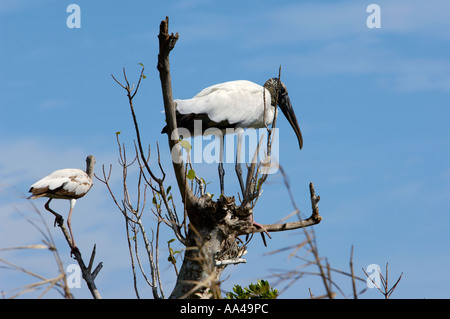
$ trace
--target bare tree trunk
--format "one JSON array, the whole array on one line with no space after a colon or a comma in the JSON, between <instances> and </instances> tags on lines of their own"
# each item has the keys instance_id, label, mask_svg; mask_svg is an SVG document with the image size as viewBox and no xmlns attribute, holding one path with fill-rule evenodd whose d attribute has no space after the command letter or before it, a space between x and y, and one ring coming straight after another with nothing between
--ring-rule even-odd
<instances>
[{"instance_id":1,"label":"bare tree trunk","mask_svg":"<svg viewBox=\"0 0 450 319\"><path fill-rule=\"evenodd\" d=\"M234 216L235 208L234 198L222 197L215 203L208 195L203 195L198 202L200 204L192 209L191 214L197 216L195 224L191 221L189 225L188 239L191 246L187 247L182 266L180 270L176 285L170 297L171 298L195 298L204 295L206 290L210 297L220 297L219 282L220 276L226 265L217 265L225 260L232 261L229 263L237 263L238 258L244 253L245 246L239 245L236 239L238 233L238 229L247 228L253 224L250 219L242 220Z\"/></svg>"}]
</instances>

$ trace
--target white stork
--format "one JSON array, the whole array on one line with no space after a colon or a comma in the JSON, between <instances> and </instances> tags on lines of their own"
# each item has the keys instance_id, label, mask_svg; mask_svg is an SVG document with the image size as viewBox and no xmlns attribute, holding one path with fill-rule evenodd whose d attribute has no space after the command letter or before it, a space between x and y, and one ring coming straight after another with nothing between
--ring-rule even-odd
<instances>
[{"instance_id":1,"label":"white stork","mask_svg":"<svg viewBox=\"0 0 450 319\"><path fill-rule=\"evenodd\" d=\"M206 129L214 127L226 134L226 128L263 128L272 124L274 118L276 103L280 106L281 110L291 125L297 137L300 149L303 145L302 135L285 86L282 82L278 85L278 78L270 78L263 86L244 80L232 81L214 85L204 89L192 98L183 100L179 99L173 100L176 104L176 114L177 126L185 128L190 132L192 136L202 134ZM223 180L224 173L223 166L223 134L220 149L220 156L219 171L221 195L224 191ZM239 179L242 192L244 192L241 167L237 159L235 168ZM194 120L202 120L202 132L194 131ZM167 126L165 126L161 133L167 133ZM240 137L238 133L238 152L240 145ZM278 91L278 98L275 97ZM265 96L265 103L263 97Z\"/></svg>"},{"instance_id":2,"label":"white stork","mask_svg":"<svg viewBox=\"0 0 450 319\"><path fill-rule=\"evenodd\" d=\"M72 241L72 250L76 249L76 245L74 239L71 227L71 218L72 212L77 200L87 194L93 184L93 179L95 160L93 154L86 157L86 171L79 169L63 169L55 171L33 184L28 191L33 194L28 199L34 199L42 197L46 197L49 198L44 207L53 214L55 215L55 226L57 222L61 227L63 220L62 216L52 210L49 205L52 199L63 199L70 200L70 209L67 222Z\"/></svg>"}]
</instances>

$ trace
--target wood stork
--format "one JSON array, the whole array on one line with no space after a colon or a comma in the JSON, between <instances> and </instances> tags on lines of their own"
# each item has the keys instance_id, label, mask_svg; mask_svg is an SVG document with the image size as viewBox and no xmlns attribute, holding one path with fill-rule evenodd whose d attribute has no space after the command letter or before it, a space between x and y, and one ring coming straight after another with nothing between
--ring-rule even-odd
<instances>
[{"instance_id":1,"label":"wood stork","mask_svg":"<svg viewBox=\"0 0 450 319\"><path fill-rule=\"evenodd\" d=\"M42 197L46 197L49 198L44 207L53 214L55 215L55 226L58 221L58 225L62 226L63 220L62 216L51 209L49 205L52 199L63 199L70 200L70 209L67 222L72 241L72 250L76 249L76 245L74 239L71 227L71 217L73 209L76 203L76 200L86 195L93 185L93 179L95 160L93 154L86 157L86 171L79 169L63 169L55 171L33 184L28 191L33 194L28 199L34 199Z\"/></svg>"},{"instance_id":2,"label":"wood stork","mask_svg":"<svg viewBox=\"0 0 450 319\"><path fill-rule=\"evenodd\" d=\"M206 129L215 127L226 134L226 128L261 128L273 124L276 102L292 127L297 137L300 149L302 149L303 141L299 125L290 101L286 87L281 81L278 88L278 78L271 78L265 82L264 86L245 80L232 81L218 84L206 88L190 99L175 99L177 126L188 129L192 136L204 133ZM223 166L223 134L220 146L220 156L219 171L221 195L224 191L223 180L224 173ZM242 192L244 192L244 187L242 179L242 168L236 159L235 167L239 180ZM202 131L194 130L194 120L202 120ZM168 133L166 125L160 133ZM238 133L238 153L240 145L240 137ZM278 91L278 97L275 96ZM265 103L263 97L265 95Z\"/></svg>"}]
</instances>

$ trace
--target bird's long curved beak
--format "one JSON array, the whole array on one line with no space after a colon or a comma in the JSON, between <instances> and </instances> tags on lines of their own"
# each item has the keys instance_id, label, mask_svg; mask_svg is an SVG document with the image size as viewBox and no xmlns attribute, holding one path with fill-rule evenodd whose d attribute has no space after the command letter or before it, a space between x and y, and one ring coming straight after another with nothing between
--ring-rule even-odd
<instances>
[{"instance_id":1,"label":"bird's long curved beak","mask_svg":"<svg viewBox=\"0 0 450 319\"><path fill-rule=\"evenodd\" d=\"M289 97L287 94L285 94L281 96L279 104L280 108L287 119L291 125L297 136L299 144L300 149L302 149L303 145L303 141L301 131L295 114Z\"/></svg>"}]
</instances>

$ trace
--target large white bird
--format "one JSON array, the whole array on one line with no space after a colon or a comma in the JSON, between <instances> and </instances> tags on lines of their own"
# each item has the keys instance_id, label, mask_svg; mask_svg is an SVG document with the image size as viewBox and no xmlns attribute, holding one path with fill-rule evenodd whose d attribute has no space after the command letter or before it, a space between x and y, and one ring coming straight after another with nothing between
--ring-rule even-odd
<instances>
[{"instance_id":1,"label":"large white bird","mask_svg":"<svg viewBox=\"0 0 450 319\"><path fill-rule=\"evenodd\" d=\"M207 129L213 127L219 129L225 134L227 128L263 128L272 124L275 112L276 102L291 125L297 137L300 149L304 145L298 122L290 101L286 87L281 81L278 86L278 78L271 78L262 86L252 82L243 80L232 81L214 85L204 89L191 99L175 99L177 126L188 129L192 136L202 134ZM223 135L222 135L220 151L219 175L220 179L221 195L224 191L223 180L224 173L223 166ZM244 192L241 167L237 159L235 168L239 179L242 192ZM194 120L202 120L202 131L194 131ZM161 133L169 133L166 125ZM238 135L238 147L240 147L240 135Z\"/></svg>"},{"instance_id":2,"label":"large white bird","mask_svg":"<svg viewBox=\"0 0 450 319\"><path fill-rule=\"evenodd\" d=\"M28 199L34 199L42 197L46 197L50 199L45 204L46 209L55 215L55 226L57 222L61 227L63 220L61 215L53 211L49 206L52 199L63 199L70 200L70 209L67 222L72 241L72 250L76 249L76 245L74 239L71 227L71 217L73 209L76 203L76 200L86 195L93 185L93 179L95 160L93 154L86 157L86 171L79 169L63 169L55 171L33 184L28 191L33 194Z\"/></svg>"}]
</instances>

